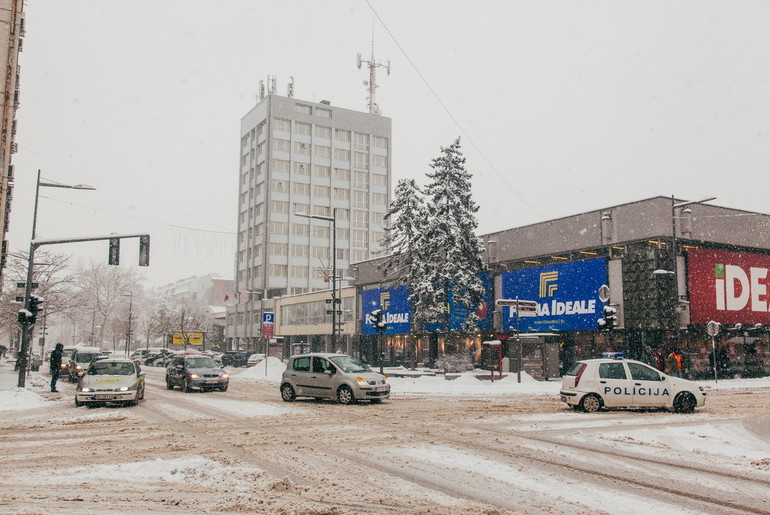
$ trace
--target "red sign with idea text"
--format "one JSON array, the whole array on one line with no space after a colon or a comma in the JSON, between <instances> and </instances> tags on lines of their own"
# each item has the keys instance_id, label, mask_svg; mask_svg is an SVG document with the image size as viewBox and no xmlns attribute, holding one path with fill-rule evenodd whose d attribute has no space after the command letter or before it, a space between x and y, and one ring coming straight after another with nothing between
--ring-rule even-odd
<instances>
[{"instance_id":1,"label":"red sign with idea text","mask_svg":"<svg viewBox=\"0 0 770 515\"><path fill-rule=\"evenodd\" d=\"M691 249L688 253L688 275L690 298L691 323L707 323L712 320L724 324L740 323L745 325L762 324L770 324L770 256L732 251L700 249Z\"/></svg>"}]
</instances>

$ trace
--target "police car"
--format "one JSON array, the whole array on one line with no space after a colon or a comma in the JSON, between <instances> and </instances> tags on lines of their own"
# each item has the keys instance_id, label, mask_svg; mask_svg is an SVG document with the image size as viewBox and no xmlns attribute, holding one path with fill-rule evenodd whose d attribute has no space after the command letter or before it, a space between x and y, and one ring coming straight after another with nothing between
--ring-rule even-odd
<instances>
[{"instance_id":1,"label":"police car","mask_svg":"<svg viewBox=\"0 0 770 515\"><path fill-rule=\"evenodd\" d=\"M588 412L594 412L604 408L667 408L679 413L691 413L695 408L704 406L706 394L703 387L694 382L667 375L643 363L625 358L622 353L605 353L602 358L577 361L562 378L561 400L574 409L578 409Z\"/></svg>"}]
</instances>

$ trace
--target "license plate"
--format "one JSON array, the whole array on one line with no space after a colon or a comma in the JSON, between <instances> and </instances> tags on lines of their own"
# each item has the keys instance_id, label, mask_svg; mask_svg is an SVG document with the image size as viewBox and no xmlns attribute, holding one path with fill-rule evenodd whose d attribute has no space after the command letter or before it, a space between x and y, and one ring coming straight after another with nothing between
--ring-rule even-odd
<instances>
[{"instance_id":1,"label":"license plate","mask_svg":"<svg viewBox=\"0 0 770 515\"><path fill-rule=\"evenodd\" d=\"M97 400L109 400L113 398L113 395L109 394L99 394L94 396L94 398Z\"/></svg>"}]
</instances>

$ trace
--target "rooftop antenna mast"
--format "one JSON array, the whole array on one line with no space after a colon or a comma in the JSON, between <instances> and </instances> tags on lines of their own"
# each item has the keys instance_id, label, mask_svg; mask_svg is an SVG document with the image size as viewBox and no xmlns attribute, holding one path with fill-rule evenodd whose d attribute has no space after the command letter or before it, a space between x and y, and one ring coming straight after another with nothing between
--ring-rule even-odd
<instances>
[{"instance_id":1,"label":"rooftop antenna mast","mask_svg":"<svg viewBox=\"0 0 770 515\"><path fill-rule=\"evenodd\" d=\"M376 70L378 67L382 67L386 68L388 76L390 75L390 61L387 62L387 65L376 62L374 55L374 37L372 37L372 41L371 60L363 60L360 53L357 54L357 65L358 69L361 69L363 63L367 63L369 70L369 80L362 83L368 87L369 96L367 97L369 113L380 115L381 111L379 106L376 102L375 97L377 87L376 76Z\"/></svg>"}]
</instances>

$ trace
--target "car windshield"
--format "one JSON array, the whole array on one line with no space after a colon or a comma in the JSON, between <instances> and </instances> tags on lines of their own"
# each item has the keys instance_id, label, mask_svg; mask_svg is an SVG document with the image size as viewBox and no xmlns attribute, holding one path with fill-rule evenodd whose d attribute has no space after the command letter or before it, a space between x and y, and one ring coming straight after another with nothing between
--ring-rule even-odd
<instances>
[{"instance_id":1,"label":"car windshield","mask_svg":"<svg viewBox=\"0 0 770 515\"><path fill-rule=\"evenodd\" d=\"M102 355L99 353L78 353L75 358L75 361L79 363L86 363L92 361L95 357Z\"/></svg>"},{"instance_id":2,"label":"car windshield","mask_svg":"<svg viewBox=\"0 0 770 515\"><path fill-rule=\"evenodd\" d=\"M129 363L121 362L97 361L88 369L88 375L132 375L135 370L133 364Z\"/></svg>"},{"instance_id":3,"label":"car windshield","mask_svg":"<svg viewBox=\"0 0 770 515\"><path fill-rule=\"evenodd\" d=\"M360 372L371 371L370 367L366 364L360 361L349 356L342 355L340 356L335 356L328 358L333 362L339 367L346 373Z\"/></svg>"},{"instance_id":4,"label":"car windshield","mask_svg":"<svg viewBox=\"0 0 770 515\"><path fill-rule=\"evenodd\" d=\"M187 358L185 361L188 368L216 368L217 366L213 359L209 357L202 356L200 357Z\"/></svg>"},{"instance_id":5,"label":"car windshield","mask_svg":"<svg viewBox=\"0 0 770 515\"><path fill-rule=\"evenodd\" d=\"M62 357L63 359L67 359L71 357L74 352L74 349L66 349L62 350Z\"/></svg>"}]
</instances>

